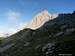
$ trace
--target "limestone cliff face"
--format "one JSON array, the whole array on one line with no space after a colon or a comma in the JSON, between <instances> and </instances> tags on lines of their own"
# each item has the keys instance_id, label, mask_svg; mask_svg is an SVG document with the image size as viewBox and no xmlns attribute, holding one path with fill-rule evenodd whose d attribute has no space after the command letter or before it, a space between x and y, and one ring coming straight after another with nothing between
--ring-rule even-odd
<instances>
[{"instance_id":1,"label":"limestone cliff face","mask_svg":"<svg viewBox=\"0 0 75 56\"><path fill-rule=\"evenodd\" d=\"M50 20L52 20L58 16L57 14L51 14L46 10L43 11L39 13L35 16L34 16L32 20L29 28L34 29L36 29L40 27L46 22Z\"/></svg>"}]
</instances>

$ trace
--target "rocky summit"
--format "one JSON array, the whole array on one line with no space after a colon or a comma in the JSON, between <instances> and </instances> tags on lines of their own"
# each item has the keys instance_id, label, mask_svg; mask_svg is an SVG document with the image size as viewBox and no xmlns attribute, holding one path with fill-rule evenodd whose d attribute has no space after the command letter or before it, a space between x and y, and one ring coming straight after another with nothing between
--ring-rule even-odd
<instances>
[{"instance_id":1,"label":"rocky summit","mask_svg":"<svg viewBox=\"0 0 75 56\"><path fill-rule=\"evenodd\" d=\"M40 12L42 13L37 15L39 16L35 16L32 23L32 27L37 29L27 28L20 31L15 34L12 35L7 38L4 39L0 41L0 56L61 56L59 55L63 56L61 55L74 56L75 54L75 10L73 13L69 13L65 14L66 13L62 14L57 14L59 15L55 17L54 15L52 18L51 14L50 14L46 11L42 11L44 12ZM40 23L43 21L45 21L43 24ZM41 27L36 27L39 25ZM44 20L48 20L46 21Z\"/></svg>"},{"instance_id":2,"label":"rocky summit","mask_svg":"<svg viewBox=\"0 0 75 56\"><path fill-rule=\"evenodd\" d=\"M34 16L30 24L29 28L34 29L36 29L40 27L46 22L50 20L52 20L58 16L58 14L51 14L46 10L44 10L40 12Z\"/></svg>"}]
</instances>

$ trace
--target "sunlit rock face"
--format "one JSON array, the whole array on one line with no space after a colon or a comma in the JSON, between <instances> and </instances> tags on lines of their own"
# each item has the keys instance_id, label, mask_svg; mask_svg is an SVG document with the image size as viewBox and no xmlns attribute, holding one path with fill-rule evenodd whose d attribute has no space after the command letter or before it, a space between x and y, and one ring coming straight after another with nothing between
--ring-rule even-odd
<instances>
[{"instance_id":1,"label":"sunlit rock face","mask_svg":"<svg viewBox=\"0 0 75 56\"><path fill-rule=\"evenodd\" d=\"M46 22L50 20L52 20L58 16L58 14L51 14L46 10L43 11L39 13L35 16L33 18L29 28L34 29L36 29L40 27Z\"/></svg>"}]
</instances>

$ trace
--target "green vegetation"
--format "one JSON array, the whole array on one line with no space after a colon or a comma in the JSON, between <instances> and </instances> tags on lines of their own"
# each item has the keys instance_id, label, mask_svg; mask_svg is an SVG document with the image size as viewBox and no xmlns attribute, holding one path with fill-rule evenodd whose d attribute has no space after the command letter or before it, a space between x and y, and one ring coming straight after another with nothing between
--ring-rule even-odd
<instances>
[{"instance_id":1,"label":"green vegetation","mask_svg":"<svg viewBox=\"0 0 75 56\"><path fill-rule=\"evenodd\" d=\"M1 45L3 38L4 40L4 37L0 37L0 43Z\"/></svg>"}]
</instances>

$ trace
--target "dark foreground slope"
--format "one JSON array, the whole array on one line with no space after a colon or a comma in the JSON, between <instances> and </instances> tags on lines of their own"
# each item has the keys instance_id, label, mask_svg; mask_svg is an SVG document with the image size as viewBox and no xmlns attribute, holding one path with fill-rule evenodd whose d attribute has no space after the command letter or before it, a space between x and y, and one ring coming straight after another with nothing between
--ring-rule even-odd
<instances>
[{"instance_id":1,"label":"dark foreground slope","mask_svg":"<svg viewBox=\"0 0 75 56\"><path fill-rule=\"evenodd\" d=\"M74 12L70 14L61 14L56 18L53 20L51 20L45 23L41 28L34 30L30 29L26 29L22 30L19 32L7 38L2 41L2 44L0 44L0 56L60 56L62 54L71 55L71 56L75 54L75 12Z\"/></svg>"}]
</instances>

